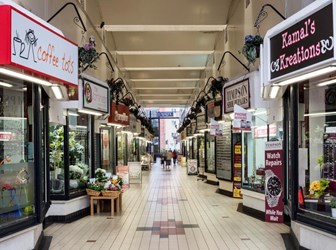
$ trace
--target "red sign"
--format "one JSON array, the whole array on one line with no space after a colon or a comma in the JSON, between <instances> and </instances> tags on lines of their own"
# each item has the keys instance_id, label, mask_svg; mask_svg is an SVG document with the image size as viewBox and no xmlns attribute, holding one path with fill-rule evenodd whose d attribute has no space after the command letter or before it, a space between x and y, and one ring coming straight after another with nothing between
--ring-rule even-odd
<instances>
[{"instance_id":1,"label":"red sign","mask_svg":"<svg viewBox=\"0 0 336 250\"><path fill-rule=\"evenodd\" d=\"M108 123L109 123L126 126L130 124L129 109L128 107L122 104L115 105L117 104L113 102L111 104L111 111L110 115L108 119Z\"/></svg>"},{"instance_id":2,"label":"red sign","mask_svg":"<svg viewBox=\"0 0 336 250\"><path fill-rule=\"evenodd\" d=\"M10 65L16 68L20 68L50 79L58 81L75 86L78 86L78 49L77 45L69 41L60 34L56 32L56 29L36 16L30 13L28 14L7 5L2 5L0 9L1 37L0 42L0 65Z\"/></svg>"},{"instance_id":3,"label":"red sign","mask_svg":"<svg viewBox=\"0 0 336 250\"><path fill-rule=\"evenodd\" d=\"M265 197L265 221L270 222L283 223L283 212L284 208L283 201L283 156L282 141L271 141L265 143Z\"/></svg>"}]
</instances>

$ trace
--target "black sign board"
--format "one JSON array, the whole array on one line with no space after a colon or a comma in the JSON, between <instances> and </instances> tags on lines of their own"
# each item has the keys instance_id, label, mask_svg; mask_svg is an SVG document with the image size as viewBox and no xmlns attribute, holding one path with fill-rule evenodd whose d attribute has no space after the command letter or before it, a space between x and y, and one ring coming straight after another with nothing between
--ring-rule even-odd
<instances>
[{"instance_id":1,"label":"black sign board","mask_svg":"<svg viewBox=\"0 0 336 250\"><path fill-rule=\"evenodd\" d=\"M333 18L332 4L330 4L284 30L270 39L270 79L276 78L306 67L322 62L328 59L333 58L334 52Z\"/></svg>"}]
</instances>

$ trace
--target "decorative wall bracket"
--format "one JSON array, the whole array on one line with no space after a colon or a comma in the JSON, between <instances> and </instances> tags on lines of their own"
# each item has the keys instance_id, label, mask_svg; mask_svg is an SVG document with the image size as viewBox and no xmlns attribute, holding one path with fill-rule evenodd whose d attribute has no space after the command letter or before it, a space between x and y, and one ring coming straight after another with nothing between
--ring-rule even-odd
<instances>
[{"instance_id":1,"label":"decorative wall bracket","mask_svg":"<svg viewBox=\"0 0 336 250\"><path fill-rule=\"evenodd\" d=\"M265 10L266 7L270 7L272 9L284 20L287 18L283 16L275 7L270 4L264 4L261 9L259 13L255 22L254 27L259 28L261 22L263 21L267 18L268 14Z\"/></svg>"},{"instance_id":2,"label":"decorative wall bracket","mask_svg":"<svg viewBox=\"0 0 336 250\"><path fill-rule=\"evenodd\" d=\"M105 55L107 59L109 64L112 71L113 73L114 71L114 69L110 60L106 52L102 52L98 54L98 56L93 59L90 64L94 63L101 55ZM84 66L83 73L90 65L88 64L85 68Z\"/></svg>"},{"instance_id":3,"label":"decorative wall bracket","mask_svg":"<svg viewBox=\"0 0 336 250\"><path fill-rule=\"evenodd\" d=\"M229 54L239 62L249 73L250 69L244 64L233 54L229 51L225 51L223 54L223 55L218 66L217 70L219 71L222 64L224 58L226 54Z\"/></svg>"},{"instance_id":4,"label":"decorative wall bracket","mask_svg":"<svg viewBox=\"0 0 336 250\"><path fill-rule=\"evenodd\" d=\"M74 19L74 23L78 26L85 32L83 32L84 34L87 30L81 17L75 4L71 2L68 2L62 6L54 15L47 20L48 23L62 11L66 6L71 5L73 6L77 14L76 18L75 16ZM80 26L76 23L80 22L81 24L81 26Z\"/></svg>"}]
</instances>

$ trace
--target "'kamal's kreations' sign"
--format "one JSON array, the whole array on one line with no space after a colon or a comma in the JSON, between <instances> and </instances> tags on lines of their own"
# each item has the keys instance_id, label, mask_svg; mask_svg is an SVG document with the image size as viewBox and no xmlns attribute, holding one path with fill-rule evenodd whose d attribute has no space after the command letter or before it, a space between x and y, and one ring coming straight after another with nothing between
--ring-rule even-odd
<instances>
[{"instance_id":1,"label":"'kamal's kreations' sign","mask_svg":"<svg viewBox=\"0 0 336 250\"><path fill-rule=\"evenodd\" d=\"M334 52L333 18L332 4L329 4L311 15L303 19L286 29L282 31L270 39L270 59L269 63L270 69L270 79L274 79L300 69L300 70L314 64L322 62L328 59L333 58Z\"/></svg>"}]
</instances>

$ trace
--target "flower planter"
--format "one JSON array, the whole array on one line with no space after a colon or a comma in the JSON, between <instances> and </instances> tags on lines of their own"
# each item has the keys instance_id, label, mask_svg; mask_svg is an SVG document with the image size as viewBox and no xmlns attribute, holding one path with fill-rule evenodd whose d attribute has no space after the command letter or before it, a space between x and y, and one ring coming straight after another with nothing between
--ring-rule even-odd
<instances>
[{"instance_id":1,"label":"flower planter","mask_svg":"<svg viewBox=\"0 0 336 250\"><path fill-rule=\"evenodd\" d=\"M118 197L120 195L120 191L103 190L102 190L101 192L103 196L108 197Z\"/></svg>"},{"instance_id":2,"label":"flower planter","mask_svg":"<svg viewBox=\"0 0 336 250\"><path fill-rule=\"evenodd\" d=\"M87 189L89 188L86 189L87 195L92 196L100 196L101 192L101 191L94 190L92 189Z\"/></svg>"}]
</instances>

